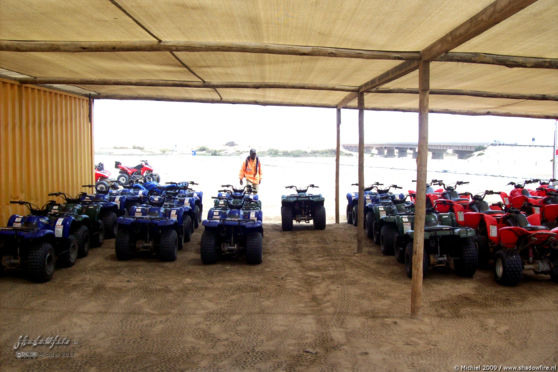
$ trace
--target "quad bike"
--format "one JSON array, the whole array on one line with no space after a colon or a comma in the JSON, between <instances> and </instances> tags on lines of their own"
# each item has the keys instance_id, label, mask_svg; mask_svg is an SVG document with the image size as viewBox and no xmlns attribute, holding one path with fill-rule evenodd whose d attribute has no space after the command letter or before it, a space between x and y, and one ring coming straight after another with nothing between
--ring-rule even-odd
<instances>
[{"instance_id":1,"label":"quad bike","mask_svg":"<svg viewBox=\"0 0 558 372\"><path fill-rule=\"evenodd\" d=\"M92 238L97 240L96 244L101 245L104 238L116 238L117 226L116 222L118 214L118 207L116 203L110 201L107 194L97 194L93 195L83 192L79 194L79 202L83 207L83 213L89 216L94 226L96 223L98 227L96 232L94 228L92 231ZM87 188L95 187L95 185L82 185L82 187ZM95 234L97 234L98 238L95 238Z\"/></svg>"},{"instance_id":2,"label":"quad bike","mask_svg":"<svg viewBox=\"0 0 558 372\"><path fill-rule=\"evenodd\" d=\"M510 226L502 227L498 230L499 246L495 253L494 275L497 282L503 285L515 286L521 281L524 270L532 270L537 274L549 274L552 281L558 282L558 227L550 230L543 226L530 225L525 215L518 211L509 214Z\"/></svg>"},{"instance_id":3,"label":"quad bike","mask_svg":"<svg viewBox=\"0 0 558 372\"><path fill-rule=\"evenodd\" d=\"M478 268L478 254L474 242L475 232L472 228L461 225L458 221L459 215L451 211L445 212L440 212L436 209L446 209L441 207L448 203L462 209L463 207L455 202L442 199L434 201L434 206L426 208L424 235L423 275L427 274L428 270L434 267L452 267L458 275L465 277L472 277ZM393 219L396 224L384 225L384 241L386 245L385 251L390 251L390 244L398 262L404 262L407 276L412 278L412 265L414 230L415 214L396 214Z\"/></svg>"},{"instance_id":4,"label":"quad bike","mask_svg":"<svg viewBox=\"0 0 558 372\"><path fill-rule=\"evenodd\" d=\"M31 213L27 216L13 215L9 218L7 228L0 228L0 269L7 267L20 267L24 269L31 280L37 282L45 282L50 280L54 273L56 263L66 267L74 265L78 257L83 230L84 226L71 215L58 215L50 213L51 207L56 203L51 200L41 208L25 201L10 201L11 204L25 205Z\"/></svg>"},{"instance_id":5,"label":"quad bike","mask_svg":"<svg viewBox=\"0 0 558 372\"><path fill-rule=\"evenodd\" d=\"M115 245L115 251L118 260L128 260L134 258L139 250L147 251L157 255L163 261L175 261L177 257L177 251L183 248L183 243L189 241L193 230L193 211L183 200L179 200L174 193L163 193L159 195L149 195L148 203L132 205L129 209L129 215L117 217L118 228Z\"/></svg>"},{"instance_id":6,"label":"quad bike","mask_svg":"<svg viewBox=\"0 0 558 372\"><path fill-rule=\"evenodd\" d=\"M367 232L367 236L377 244L381 244L381 231L380 220L387 215L396 215L402 206L404 211L409 205L405 206L403 204L405 197L402 193L398 197L390 191L393 189L401 189L400 186L394 184L380 190L379 185L372 186L376 189L376 197L369 200L365 200L364 213L365 219L364 227Z\"/></svg>"},{"instance_id":7,"label":"quad bike","mask_svg":"<svg viewBox=\"0 0 558 372\"><path fill-rule=\"evenodd\" d=\"M358 222L358 192L351 192L346 195L348 202L346 212L347 223L357 226ZM365 197L364 201L365 205L373 201L377 200L377 193L373 190L378 186L384 185L382 183L376 182L371 185L364 188L364 193ZM358 186L358 183L353 183L352 186Z\"/></svg>"},{"instance_id":8,"label":"quad bike","mask_svg":"<svg viewBox=\"0 0 558 372\"><path fill-rule=\"evenodd\" d=\"M202 222L205 229L202 235L200 253L203 264L212 264L225 256L235 256L245 251L247 263L253 265L262 263L262 246L263 232L261 204L257 195L252 192L252 188L248 186L242 189L237 189L230 185L221 185L229 189L220 190L217 197L213 197L215 205L208 212L207 220Z\"/></svg>"},{"instance_id":9,"label":"quad bike","mask_svg":"<svg viewBox=\"0 0 558 372\"><path fill-rule=\"evenodd\" d=\"M287 189L295 189L297 194L283 195L281 200L282 204L281 210L282 226L282 231L291 231L293 227L293 220L299 223L303 221L307 223L313 219L314 228L318 230L324 230L326 227L326 211L324 205L324 197L320 194L314 194L308 193L308 188L319 188L315 185L311 184L303 188L299 188L293 185L284 187Z\"/></svg>"},{"instance_id":10,"label":"quad bike","mask_svg":"<svg viewBox=\"0 0 558 372\"><path fill-rule=\"evenodd\" d=\"M167 182L166 184L172 187L173 185L184 188L182 190L186 197L193 198L194 202L191 206L193 209L196 217L194 220L194 226L197 230L202 219L203 207L203 191L197 191L189 186L196 185L197 187L198 183L191 181L186 181L184 182Z\"/></svg>"},{"instance_id":11,"label":"quad bike","mask_svg":"<svg viewBox=\"0 0 558 372\"><path fill-rule=\"evenodd\" d=\"M518 209L528 215L537 214L541 215L541 224L550 228L558 227L558 193L547 187L539 187L535 190L528 190L523 187L527 184L541 181L537 179L532 180L527 180L522 184L511 182L507 185L513 185L514 187L509 196L505 193L501 191L501 196L507 209Z\"/></svg>"},{"instance_id":12,"label":"quad bike","mask_svg":"<svg viewBox=\"0 0 558 372\"><path fill-rule=\"evenodd\" d=\"M115 161L115 168L120 169L119 174L117 177L117 181L122 185L128 185L129 183L146 182L153 182L160 183L160 177L157 173L153 173L153 168L148 164L147 160L141 160L141 163L134 167L130 167L124 166L121 162Z\"/></svg>"},{"instance_id":13,"label":"quad bike","mask_svg":"<svg viewBox=\"0 0 558 372\"><path fill-rule=\"evenodd\" d=\"M112 181L109 180L111 173L104 169L104 163L100 162L95 165L95 188L98 193L105 193L109 191L110 185Z\"/></svg>"}]
</instances>

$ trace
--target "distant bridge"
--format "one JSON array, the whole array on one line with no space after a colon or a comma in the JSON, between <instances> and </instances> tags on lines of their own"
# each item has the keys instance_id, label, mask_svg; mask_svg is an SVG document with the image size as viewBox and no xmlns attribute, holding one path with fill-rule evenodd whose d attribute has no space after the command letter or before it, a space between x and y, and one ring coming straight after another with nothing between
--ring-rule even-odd
<instances>
[{"instance_id":1,"label":"distant bridge","mask_svg":"<svg viewBox=\"0 0 558 372\"><path fill-rule=\"evenodd\" d=\"M427 148L432 154L432 159L443 159L445 153L450 150L457 155L459 159L468 159L474 152L486 147L489 143L430 143ZM397 152L397 157L407 157L409 150L414 158L417 158L418 143L405 143L386 143L366 144L364 145L365 153L371 153L375 152L378 155L386 157L395 157ZM346 144L342 146L346 151L358 152L358 144Z\"/></svg>"}]
</instances>

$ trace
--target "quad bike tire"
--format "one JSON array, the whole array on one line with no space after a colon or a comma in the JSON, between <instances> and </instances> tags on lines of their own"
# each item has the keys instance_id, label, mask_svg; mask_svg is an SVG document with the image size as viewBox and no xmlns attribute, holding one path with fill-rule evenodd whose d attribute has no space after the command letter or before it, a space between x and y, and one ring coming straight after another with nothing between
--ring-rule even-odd
<instances>
[{"instance_id":1,"label":"quad bike tire","mask_svg":"<svg viewBox=\"0 0 558 372\"><path fill-rule=\"evenodd\" d=\"M116 237L117 231L117 214L113 211L111 211L102 216L102 221L104 228L104 232L105 238L112 238Z\"/></svg>"},{"instance_id":2,"label":"quad bike tire","mask_svg":"<svg viewBox=\"0 0 558 372\"><path fill-rule=\"evenodd\" d=\"M135 241L130 233L127 229L123 228L119 228L116 237L115 246L115 250L116 256L118 260L129 260L135 257Z\"/></svg>"},{"instance_id":3,"label":"quad bike tire","mask_svg":"<svg viewBox=\"0 0 558 372\"><path fill-rule=\"evenodd\" d=\"M125 186L129 183L130 179L130 178L127 174L123 173L121 173L117 176L116 181L119 183L123 186Z\"/></svg>"},{"instance_id":4,"label":"quad bike tire","mask_svg":"<svg viewBox=\"0 0 558 372\"><path fill-rule=\"evenodd\" d=\"M104 180L98 180L95 185L95 189L97 193L104 194L108 193L110 186L108 182Z\"/></svg>"},{"instance_id":5,"label":"quad bike tire","mask_svg":"<svg viewBox=\"0 0 558 372\"><path fill-rule=\"evenodd\" d=\"M396 244L397 235L397 231L395 227L389 224L382 226L380 234L380 250L383 255L394 255L394 248Z\"/></svg>"},{"instance_id":6,"label":"quad bike tire","mask_svg":"<svg viewBox=\"0 0 558 372\"><path fill-rule=\"evenodd\" d=\"M394 247L394 254L395 258L398 263L405 263L405 252L406 246L402 247L396 244Z\"/></svg>"},{"instance_id":7,"label":"quad bike tire","mask_svg":"<svg viewBox=\"0 0 558 372\"><path fill-rule=\"evenodd\" d=\"M62 266L66 267L70 267L74 265L78 257L79 252L80 248L80 240L78 234L71 234L68 238L65 245L66 251L59 256L58 260Z\"/></svg>"},{"instance_id":8,"label":"quad bike tire","mask_svg":"<svg viewBox=\"0 0 558 372\"><path fill-rule=\"evenodd\" d=\"M375 221L373 221L373 236L374 236L373 240L375 244L380 244L381 242L381 229L379 225L379 222Z\"/></svg>"},{"instance_id":9,"label":"quad bike tire","mask_svg":"<svg viewBox=\"0 0 558 372\"><path fill-rule=\"evenodd\" d=\"M249 233L246 237L246 258L248 264L253 265L261 264L263 259L262 257L263 255L262 240L263 242L262 234L259 232Z\"/></svg>"},{"instance_id":10,"label":"quad bike tire","mask_svg":"<svg viewBox=\"0 0 558 372\"><path fill-rule=\"evenodd\" d=\"M91 240L90 244L94 247L101 247L104 241L104 225L101 221L97 221L97 231L93 234L91 234Z\"/></svg>"},{"instance_id":11,"label":"quad bike tire","mask_svg":"<svg viewBox=\"0 0 558 372\"><path fill-rule=\"evenodd\" d=\"M488 239L486 236L478 235L476 236L475 243L478 253L478 266L484 269L488 269L490 265L490 255Z\"/></svg>"},{"instance_id":12,"label":"quad bike tire","mask_svg":"<svg viewBox=\"0 0 558 372\"><path fill-rule=\"evenodd\" d=\"M358 226L358 203L357 203L352 206L352 222L354 226Z\"/></svg>"},{"instance_id":13,"label":"quad bike tire","mask_svg":"<svg viewBox=\"0 0 558 372\"><path fill-rule=\"evenodd\" d=\"M202 233L200 251L202 263L205 265L217 263L218 259L216 233L210 230L206 230Z\"/></svg>"},{"instance_id":14,"label":"quad bike tire","mask_svg":"<svg viewBox=\"0 0 558 372\"><path fill-rule=\"evenodd\" d=\"M473 238L467 238L465 239L461 239L460 244L461 255L455 262L454 267L456 272L459 276L466 277L473 277L478 267L478 251Z\"/></svg>"},{"instance_id":15,"label":"quad bike tire","mask_svg":"<svg viewBox=\"0 0 558 372\"><path fill-rule=\"evenodd\" d=\"M191 241L191 237L193 230L193 224L191 216L187 215L186 215L183 220L183 242L186 243Z\"/></svg>"},{"instance_id":16,"label":"quad bike tire","mask_svg":"<svg viewBox=\"0 0 558 372\"><path fill-rule=\"evenodd\" d=\"M553 282L558 283L558 261L554 261L556 262L553 262L550 275Z\"/></svg>"},{"instance_id":17,"label":"quad bike tire","mask_svg":"<svg viewBox=\"0 0 558 372\"><path fill-rule=\"evenodd\" d=\"M523 274L523 263L521 257L517 252L501 250L496 253L495 258L494 273L496 282L502 285L511 286L516 286L521 281Z\"/></svg>"},{"instance_id":18,"label":"quad bike tire","mask_svg":"<svg viewBox=\"0 0 558 372\"><path fill-rule=\"evenodd\" d=\"M313 222L314 228L317 230L324 230L326 227L326 211L324 206L322 205L323 206L316 207L314 211Z\"/></svg>"},{"instance_id":19,"label":"quad bike tire","mask_svg":"<svg viewBox=\"0 0 558 372\"><path fill-rule=\"evenodd\" d=\"M352 209L351 205L347 205L346 211L346 215L347 223L349 224L353 224L352 217Z\"/></svg>"},{"instance_id":20,"label":"quad bike tire","mask_svg":"<svg viewBox=\"0 0 558 372\"><path fill-rule=\"evenodd\" d=\"M75 234L78 236L79 242L78 258L86 257L88 255L90 246L90 240L91 238L89 230L87 226L81 225Z\"/></svg>"},{"instance_id":21,"label":"quad bike tire","mask_svg":"<svg viewBox=\"0 0 558 372\"><path fill-rule=\"evenodd\" d=\"M373 240L374 236L374 225L373 227L374 221L374 217L373 213L370 211L366 213L365 220L365 225L366 233L368 238Z\"/></svg>"},{"instance_id":22,"label":"quad bike tire","mask_svg":"<svg viewBox=\"0 0 558 372\"><path fill-rule=\"evenodd\" d=\"M292 209L288 207L283 206L281 209L282 231L291 231L293 228L293 220Z\"/></svg>"},{"instance_id":23,"label":"quad bike tire","mask_svg":"<svg viewBox=\"0 0 558 372\"><path fill-rule=\"evenodd\" d=\"M196 204L194 208L194 215L195 217L193 221L193 225L196 230L199 226L201 211L199 205Z\"/></svg>"},{"instance_id":24,"label":"quad bike tire","mask_svg":"<svg viewBox=\"0 0 558 372\"><path fill-rule=\"evenodd\" d=\"M154 173L153 176L154 176L154 180L156 183L160 183L160 175L156 173Z\"/></svg>"},{"instance_id":25,"label":"quad bike tire","mask_svg":"<svg viewBox=\"0 0 558 372\"><path fill-rule=\"evenodd\" d=\"M413 248L413 241L409 241L405 248L405 254L404 258L405 264L405 270L408 277L412 278L413 273L412 272ZM428 271L429 265L429 257L425 249L423 257L423 277L425 277Z\"/></svg>"},{"instance_id":26,"label":"quad bike tire","mask_svg":"<svg viewBox=\"0 0 558 372\"><path fill-rule=\"evenodd\" d=\"M178 235L175 229L168 229L162 231L160 239L159 250L159 257L161 261L174 261L177 259L178 243Z\"/></svg>"},{"instance_id":27,"label":"quad bike tire","mask_svg":"<svg viewBox=\"0 0 558 372\"><path fill-rule=\"evenodd\" d=\"M144 176L145 183L146 182L154 182L155 180L154 175L151 173L146 173Z\"/></svg>"},{"instance_id":28,"label":"quad bike tire","mask_svg":"<svg viewBox=\"0 0 558 372\"><path fill-rule=\"evenodd\" d=\"M49 242L39 242L32 246L27 253L26 262L26 267L25 267L27 275L32 281L40 283L50 281L54 273L56 260L54 248Z\"/></svg>"}]
</instances>

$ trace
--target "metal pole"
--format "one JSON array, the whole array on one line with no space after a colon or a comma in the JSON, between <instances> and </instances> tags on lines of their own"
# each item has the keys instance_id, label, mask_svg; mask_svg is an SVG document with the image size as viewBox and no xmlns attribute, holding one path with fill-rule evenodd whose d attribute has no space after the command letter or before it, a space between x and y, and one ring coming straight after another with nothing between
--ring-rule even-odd
<instances>
[{"instance_id":1,"label":"metal pole","mask_svg":"<svg viewBox=\"0 0 558 372\"><path fill-rule=\"evenodd\" d=\"M428 146L428 120L429 98L429 81L430 73L428 61L422 61L419 65L419 131L418 146L417 169L417 187L414 226L413 254L412 269L411 313L412 318L419 315L422 303L423 268L424 248L424 232L426 205L426 184L427 168Z\"/></svg>"},{"instance_id":2,"label":"metal pole","mask_svg":"<svg viewBox=\"0 0 558 372\"><path fill-rule=\"evenodd\" d=\"M364 92L358 93L359 127L359 143L358 166L358 181L359 185L358 209L357 217L358 221L357 228L357 252L361 253L363 250L365 236L364 225Z\"/></svg>"},{"instance_id":3,"label":"metal pole","mask_svg":"<svg viewBox=\"0 0 558 372\"><path fill-rule=\"evenodd\" d=\"M341 114L341 109L337 107L336 114L336 155L335 186L335 224L339 224L340 215L339 204L339 174L340 164L339 166L340 160L340 136Z\"/></svg>"},{"instance_id":4,"label":"metal pole","mask_svg":"<svg viewBox=\"0 0 558 372\"><path fill-rule=\"evenodd\" d=\"M553 166L552 173L552 178L554 179L556 178L555 173L556 175L556 160L557 152L556 154L557 146L557 131L558 119L557 119L554 124L554 133L553 152L552 162Z\"/></svg>"}]
</instances>

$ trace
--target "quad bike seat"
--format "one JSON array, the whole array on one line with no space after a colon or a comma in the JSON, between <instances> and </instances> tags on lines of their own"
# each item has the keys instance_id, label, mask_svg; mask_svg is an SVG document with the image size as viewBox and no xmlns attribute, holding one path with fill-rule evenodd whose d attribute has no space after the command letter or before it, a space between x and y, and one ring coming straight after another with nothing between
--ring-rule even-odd
<instances>
[{"instance_id":1,"label":"quad bike seat","mask_svg":"<svg viewBox=\"0 0 558 372\"><path fill-rule=\"evenodd\" d=\"M504 222L510 226L516 226L521 227L529 231L548 230L547 226L538 226L530 225L525 215L520 213L510 213L504 217Z\"/></svg>"}]
</instances>

